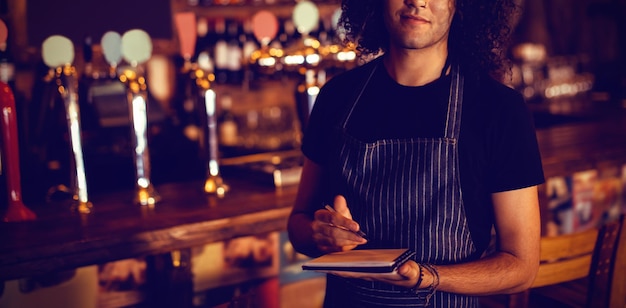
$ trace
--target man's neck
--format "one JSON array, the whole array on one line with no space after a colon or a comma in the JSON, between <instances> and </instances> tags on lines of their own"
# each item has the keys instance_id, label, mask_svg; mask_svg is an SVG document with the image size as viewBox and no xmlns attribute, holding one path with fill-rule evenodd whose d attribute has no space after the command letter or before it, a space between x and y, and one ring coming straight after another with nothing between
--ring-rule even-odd
<instances>
[{"instance_id":1,"label":"man's neck","mask_svg":"<svg viewBox=\"0 0 626 308\"><path fill-rule=\"evenodd\" d=\"M385 67L392 78L401 85L410 86L421 86L431 82L441 77L442 71L445 65L446 59L448 54L447 49L439 50L433 48L421 50L409 50L405 49L391 48L384 56L384 61Z\"/></svg>"}]
</instances>

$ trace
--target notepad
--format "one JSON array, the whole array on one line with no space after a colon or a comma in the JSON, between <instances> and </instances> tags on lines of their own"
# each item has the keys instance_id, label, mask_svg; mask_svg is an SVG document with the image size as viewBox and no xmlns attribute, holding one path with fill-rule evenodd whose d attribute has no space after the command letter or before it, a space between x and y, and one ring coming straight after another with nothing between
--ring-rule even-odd
<instances>
[{"instance_id":1,"label":"notepad","mask_svg":"<svg viewBox=\"0 0 626 308\"><path fill-rule=\"evenodd\" d=\"M401 265L412 257L415 253L406 249L366 249L362 250L353 250L341 252L330 253L311 260L302 265L303 270L324 271L322 272L335 271L341 271L367 273L389 273L393 272Z\"/></svg>"}]
</instances>

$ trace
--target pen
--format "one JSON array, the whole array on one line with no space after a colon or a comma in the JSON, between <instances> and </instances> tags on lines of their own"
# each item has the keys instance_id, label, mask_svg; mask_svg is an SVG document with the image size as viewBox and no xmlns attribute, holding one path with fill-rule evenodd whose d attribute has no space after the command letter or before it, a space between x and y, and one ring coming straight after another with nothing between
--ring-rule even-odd
<instances>
[{"instance_id":1,"label":"pen","mask_svg":"<svg viewBox=\"0 0 626 308\"><path fill-rule=\"evenodd\" d=\"M350 231L366 239L366 234L360 230L356 231L349 230L349 229L338 226L335 226L349 231ZM337 212L334 208L329 205L326 204L325 207L327 210L333 213L337 213Z\"/></svg>"}]
</instances>

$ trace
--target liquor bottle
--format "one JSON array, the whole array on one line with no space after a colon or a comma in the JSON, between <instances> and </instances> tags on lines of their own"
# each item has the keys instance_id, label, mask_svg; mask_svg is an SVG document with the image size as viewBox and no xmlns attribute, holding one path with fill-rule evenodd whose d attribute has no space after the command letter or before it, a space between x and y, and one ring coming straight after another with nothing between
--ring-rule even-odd
<instances>
[{"instance_id":1,"label":"liquor bottle","mask_svg":"<svg viewBox=\"0 0 626 308\"><path fill-rule=\"evenodd\" d=\"M321 17L317 28L311 34L312 37L316 38L320 42L321 46L327 46L332 44L332 39L328 23L322 18Z\"/></svg>"},{"instance_id":2,"label":"liquor bottle","mask_svg":"<svg viewBox=\"0 0 626 308\"><path fill-rule=\"evenodd\" d=\"M238 126L235 115L232 111L232 98L229 94L225 94L221 97L220 104L221 110L220 114L218 118L218 137L220 146L225 147L234 147L238 145L239 131Z\"/></svg>"},{"instance_id":3,"label":"liquor bottle","mask_svg":"<svg viewBox=\"0 0 626 308\"><path fill-rule=\"evenodd\" d=\"M198 16L196 22L196 30L197 36L195 49L194 54L198 55L202 52L208 51L213 48L213 44L215 40L215 33L209 30L209 22L207 18L203 16Z\"/></svg>"},{"instance_id":4,"label":"liquor bottle","mask_svg":"<svg viewBox=\"0 0 626 308\"><path fill-rule=\"evenodd\" d=\"M244 90L248 90L251 82L255 79L254 72L251 66L251 58L253 53L259 49L259 46L254 35L252 22L250 19L246 19L243 24L243 31L239 37L242 48L242 54L243 86Z\"/></svg>"},{"instance_id":5,"label":"liquor bottle","mask_svg":"<svg viewBox=\"0 0 626 308\"><path fill-rule=\"evenodd\" d=\"M293 20L289 18L281 20L279 30L278 36L278 40L280 43L283 49L290 47L292 44L300 38L300 33L296 29Z\"/></svg>"},{"instance_id":6,"label":"liquor bottle","mask_svg":"<svg viewBox=\"0 0 626 308\"><path fill-rule=\"evenodd\" d=\"M229 49L227 36L226 29L226 20L222 18L217 18L215 21L215 35L216 41L213 50L213 56L215 64L214 68L215 70L215 79L218 84L225 84L228 79L228 63L229 55L228 57Z\"/></svg>"},{"instance_id":7,"label":"liquor bottle","mask_svg":"<svg viewBox=\"0 0 626 308\"><path fill-rule=\"evenodd\" d=\"M228 25L227 31L228 41L227 65L228 75L228 83L236 85L241 85L243 78L243 70L242 66L243 52L242 44L239 37L242 32L241 27L238 21L232 20Z\"/></svg>"},{"instance_id":8,"label":"liquor bottle","mask_svg":"<svg viewBox=\"0 0 626 308\"><path fill-rule=\"evenodd\" d=\"M308 124L309 116L321 87L326 80L326 74L324 70L307 69L301 81L297 86L295 96L296 108L302 133Z\"/></svg>"},{"instance_id":9,"label":"liquor bottle","mask_svg":"<svg viewBox=\"0 0 626 308\"><path fill-rule=\"evenodd\" d=\"M91 36L87 35L84 39L83 42L83 49L84 69L83 76L90 78L93 78L93 63L92 65L93 57L93 41Z\"/></svg>"},{"instance_id":10,"label":"liquor bottle","mask_svg":"<svg viewBox=\"0 0 626 308\"><path fill-rule=\"evenodd\" d=\"M175 123L181 127L183 131L183 135L194 144L199 145L202 139L202 133L200 117L200 110L198 107L198 94L197 89L193 81L190 77L188 72L181 72L177 79L178 81L178 89L176 92L179 94L176 99L177 103L175 106L177 116L175 119Z\"/></svg>"},{"instance_id":11,"label":"liquor bottle","mask_svg":"<svg viewBox=\"0 0 626 308\"><path fill-rule=\"evenodd\" d=\"M95 131L98 121L93 104L89 99L90 95L89 95L91 87L94 83L93 60L93 41L91 36L87 35L83 40L82 51L84 63L83 71L79 79L78 90L81 119L83 119L81 128L84 132L91 131ZM90 133L83 137L89 138Z\"/></svg>"}]
</instances>

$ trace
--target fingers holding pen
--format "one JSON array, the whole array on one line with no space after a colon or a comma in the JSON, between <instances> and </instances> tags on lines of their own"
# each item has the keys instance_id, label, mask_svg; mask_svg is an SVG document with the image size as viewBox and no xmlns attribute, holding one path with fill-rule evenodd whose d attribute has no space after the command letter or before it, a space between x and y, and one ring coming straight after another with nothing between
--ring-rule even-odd
<instances>
[{"instance_id":1,"label":"fingers holding pen","mask_svg":"<svg viewBox=\"0 0 626 308\"><path fill-rule=\"evenodd\" d=\"M340 228L344 228L355 233L361 237L366 239L366 234L360 229L360 225L354 220L348 207L345 197L339 195L334 198L334 202L333 206L325 205L325 208L331 212L340 214L339 217L340 221L334 224ZM332 217L337 217L336 215Z\"/></svg>"},{"instance_id":2,"label":"fingers holding pen","mask_svg":"<svg viewBox=\"0 0 626 308\"><path fill-rule=\"evenodd\" d=\"M312 224L313 232L313 238L319 249L325 252L345 251L353 249L358 245L368 242L365 239L346 229L338 227L325 221L332 221L330 220L316 220ZM326 210L320 210L317 212L326 212L328 213L323 215L333 215Z\"/></svg>"},{"instance_id":3,"label":"fingers holding pen","mask_svg":"<svg viewBox=\"0 0 626 308\"><path fill-rule=\"evenodd\" d=\"M356 232L360 230L359 224L356 221L352 220L352 216L348 208L347 203L344 197L340 195L334 198L334 204L332 205L325 204L325 210L320 210L315 213L315 219L331 225L335 227L344 229L348 231Z\"/></svg>"},{"instance_id":4,"label":"fingers holding pen","mask_svg":"<svg viewBox=\"0 0 626 308\"><path fill-rule=\"evenodd\" d=\"M315 212L315 219L312 226L314 233L313 237L319 248L326 252L337 251L343 251L353 249L358 245L366 243L365 234L360 231L358 223L352 220L344 200L343 208L340 204L338 207L343 213L336 211L334 207L328 206L324 209L319 210Z\"/></svg>"}]
</instances>

